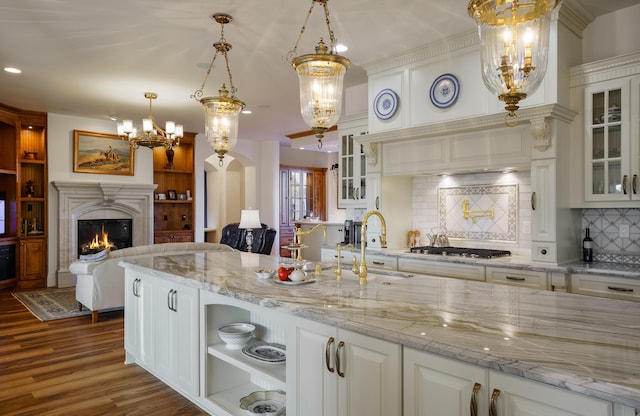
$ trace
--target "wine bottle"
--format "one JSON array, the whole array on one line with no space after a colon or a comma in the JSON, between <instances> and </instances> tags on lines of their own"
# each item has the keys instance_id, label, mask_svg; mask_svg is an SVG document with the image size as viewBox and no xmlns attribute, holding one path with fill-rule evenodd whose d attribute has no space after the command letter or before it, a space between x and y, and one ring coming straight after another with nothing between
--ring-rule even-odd
<instances>
[{"instance_id":1,"label":"wine bottle","mask_svg":"<svg viewBox=\"0 0 640 416\"><path fill-rule=\"evenodd\" d=\"M587 227L585 231L585 236L582 242L583 261L586 262L592 262L593 260L593 241L591 237L590 236L590 229Z\"/></svg>"}]
</instances>

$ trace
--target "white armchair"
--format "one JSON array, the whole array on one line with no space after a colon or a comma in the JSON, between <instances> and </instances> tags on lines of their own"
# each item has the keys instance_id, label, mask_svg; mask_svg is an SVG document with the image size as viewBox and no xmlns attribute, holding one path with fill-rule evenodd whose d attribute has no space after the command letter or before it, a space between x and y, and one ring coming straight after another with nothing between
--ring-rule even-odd
<instances>
[{"instance_id":1,"label":"white armchair","mask_svg":"<svg viewBox=\"0 0 640 416\"><path fill-rule=\"evenodd\" d=\"M208 251L234 251L234 249L224 244L212 243L187 242L183 243L171 243L132 247L118 250L109 253L108 257L104 260L96 262L78 261L73 262L69 268L70 272L76 276L76 299L81 310L83 306L92 311L92 322L97 322L99 311L122 308L124 307L124 269L117 264L125 258L164 254L181 254Z\"/></svg>"}]
</instances>

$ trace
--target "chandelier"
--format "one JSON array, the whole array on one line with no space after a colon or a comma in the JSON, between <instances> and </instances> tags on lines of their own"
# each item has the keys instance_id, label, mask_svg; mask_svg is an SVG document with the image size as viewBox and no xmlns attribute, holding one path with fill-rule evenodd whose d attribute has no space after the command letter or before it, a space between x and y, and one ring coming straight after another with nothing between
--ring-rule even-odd
<instances>
[{"instance_id":1,"label":"chandelier","mask_svg":"<svg viewBox=\"0 0 640 416\"><path fill-rule=\"evenodd\" d=\"M232 21L232 16L222 13L216 13L211 18L221 25L221 33L220 40L213 44L216 51L207 70L202 86L190 96L199 101L205 110L205 134L208 141L218 155L219 161L219 166L222 166L225 154L234 147L237 142L239 115L245 104L234 96L237 90L233 83L227 52L233 47L224 39L224 25ZM218 96L202 98L204 88L218 54L224 56L228 78L230 91L223 81Z\"/></svg>"},{"instance_id":2,"label":"chandelier","mask_svg":"<svg viewBox=\"0 0 640 416\"><path fill-rule=\"evenodd\" d=\"M548 57L551 13L561 0L471 0L468 5L468 14L477 22L481 44L481 63L483 80L487 88L506 104L505 124L511 127L518 124L518 103L537 90L545 75Z\"/></svg>"},{"instance_id":3,"label":"chandelier","mask_svg":"<svg viewBox=\"0 0 640 416\"><path fill-rule=\"evenodd\" d=\"M318 140L318 148L322 148L322 139L329 128L336 124L340 117L342 108L343 80L350 63L348 59L336 53L336 40L330 24L329 10L327 4L328 0L313 0L294 47L287 55L286 60L296 71L299 77L301 114L306 124L310 126ZM328 47L321 38L315 49L315 53L295 57L300 40L316 3L323 5L330 42Z\"/></svg>"},{"instance_id":4,"label":"chandelier","mask_svg":"<svg viewBox=\"0 0 640 416\"><path fill-rule=\"evenodd\" d=\"M157 98L157 94L152 92L145 92L143 96L149 100L149 112L148 117L142 120L142 130L138 131L133 125L132 120L125 120L117 124L117 132L120 137L129 141L130 145L135 148L144 147L151 148L163 146L168 149L178 145L180 140L183 136L183 126L167 120L164 131L156 123L152 113L152 101Z\"/></svg>"}]
</instances>

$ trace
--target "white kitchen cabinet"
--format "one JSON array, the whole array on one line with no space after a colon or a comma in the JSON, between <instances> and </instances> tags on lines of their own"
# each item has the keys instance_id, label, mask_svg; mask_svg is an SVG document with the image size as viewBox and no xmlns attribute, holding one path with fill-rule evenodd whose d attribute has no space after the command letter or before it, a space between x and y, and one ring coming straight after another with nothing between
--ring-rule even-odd
<instances>
[{"instance_id":1,"label":"white kitchen cabinet","mask_svg":"<svg viewBox=\"0 0 640 416\"><path fill-rule=\"evenodd\" d=\"M199 316L198 290L161 279L128 270L125 271L125 337L126 363L137 363L180 392L194 397L198 395L199 381L198 350Z\"/></svg>"},{"instance_id":2,"label":"white kitchen cabinet","mask_svg":"<svg viewBox=\"0 0 640 416\"><path fill-rule=\"evenodd\" d=\"M367 174L368 198L367 211L379 211L385 219L386 229L387 247L395 249L408 247L407 232L412 229L412 213L413 179L408 176L383 176L381 172ZM382 224L377 216L372 215L367 222L366 229L367 247L376 249L381 247Z\"/></svg>"},{"instance_id":3,"label":"white kitchen cabinet","mask_svg":"<svg viewBox=\"0 0 640 416\"><path fill-rule=\"evenodd\" d=\"M156 371L157 375L178 390L189 395L197 396L199 391L199 370L198 361L199 345L198 341L199 327L199 303L198 289L178 284L162 279L155 279L154 304L155 309L154 318L158 324L156 328Z\"/></svg>"},{"instance_id":4,"label":"white kitchen cabinet","mask_svg":"<svg viewBox=\"0 0 640 416\"><path fill-rule=\"evenodd\" d=\"M617 277L589 274L571 274L571 292L579 294L602 297L634 301L640 301L640 282L634 279L629 279Z\"/></svg>"},{"instance_id":5,"label":"white kitchen cabinet","mask_svg":"<svg viewBox=\"0 0 640 416\"><path fill-rule=\"evenodd\" d=\"M150 371L155 370L155 354L156 348L155 339L155 327L153 317L154 313L153 306L153 298L154 286L150 277L127 269L125 273L125 309L124 340L127 364L136 363Z\"/></svg>"},{"instance_id":6,"label":"white kitchen cabinet","mask_svg":"<svg viewBox=\"0 0 640 416\"><path fill-rule=\"evenodd\" d=\"M401 365L402 349L400 345L310 321L301 321L294 330L294 338L290 343L293 347L291 352L295 360L295 407L292 412L294 415L315 416L339 416L358 415L377 416L400 415L402 410L401 376L402 370Z\"/></svg>"},{"instance_id":7,"label":"white kitchen cabinet","mask_svg":"<svg viewBox=\"0 0 640 416\"><path fill-rule=\"evenodd\" d=\"M306 248L302 249L302 258L305 260L315 261L320 262L322 258L321 250L323 245L335 247L338 243L342 243L344 238L344 226L341 222L340 224L335 223L333 224L325 224L326 230L326 240L325 240L322 228L318 228L312 233L301 237L302 243ZM309 231L319 224L312 222L304 222L300 224L300 228L304 231Z\"/></svg>"},{"instance_id":8,"label":"white kitchen cabinet","mask_svg":"<svg viewBox=\"0 0 640 416\"><path fill-rule=\"evenodd\" d=\"M614 405L610 402L582 395L548 385L451 359L405 347L403 368L404 386L404 416L460 416L470 414L480 416L500 416L517 415L540 416L614 416ZM619 414L623 416L628 409L619 408Z\"/></svg>"},{"instance_id":9,"label":"white kitchen cabinet","mask_svg":"<svg viewBox=\"0 0 640 416\"><path fill-rule=\"evenodd\" d=\"M638 154L632 154L631 137L637 138L638 127L633 128L637 136L632 136L632 116L636 124L638 119L637 112L638 108L639 78L624 78L592 84L585 89L585 201L627 201L631 199L638 199L637 187L638 173Z\"/></svg>"},{"instance_id":10,"label":"white kitchen cabinet","mask_svg":"<svg viewBox=\"0 0 640 416\"><path fill-rule=\"evenodd\" d=\"M398 262L398 270L402 272L410 272L436 276L460 278L465 279L479 281L485 281L485 267L480 265L457 263L452 263L399 257Z\"/></svg>"},{"instance_id":11,"label":"white kitchen cabinet","mask_svg":"<svg viewBox=\"0 0 640 416\"><path fill-rule=\"evenodd\" d=\"M503 284L521 287L526 287L534 289L547 290L551 288L549 275L547 272L539 271L512 269L486 266L485 271L486 281L489 283Z\"/></svg>"},{"instance_id":12,"label":"white kitchen cabinet","mask_svg":"<svg viewBox=\"0 0 640 416\"><path fill-rule=\"evenodd\" d=\"M367 134L367 119L365 115L343 120L339 125L339 163L338 208L365 208L367 203L366 199L367 197L366 157L363 146L355 142L355 137Z\"/></svg>"},{"instance_id":13,"label":"white kitchen cabinet","mask_svg":"<svg viewBox=\"0 0 640 416\"><path fill-rule=\"evenodd\" d=\"M531 207L531 237L532 249L531 253L533 261L548 262L554 263L557 261L556 240L556 159L542 159L532 161L531 166L531 186L532 190L530 203Z\"/></svg>"}]
</instances>

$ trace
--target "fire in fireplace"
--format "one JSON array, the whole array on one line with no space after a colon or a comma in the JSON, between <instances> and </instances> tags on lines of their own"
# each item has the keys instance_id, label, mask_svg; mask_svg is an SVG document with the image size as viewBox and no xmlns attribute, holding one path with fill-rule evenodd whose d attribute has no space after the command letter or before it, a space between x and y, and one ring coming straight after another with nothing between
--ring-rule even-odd
<instances>
[{"instance_id":1,"label":"fire in fireplace","mask_svg":"<svg viewBox=\"0 0 640 416\"><path fill-rule=\"evenodd\" d=\"M99 219L97 220L78 220L78 256L96 253L106 249L111 250L124 248L132 246L132 219Z\"/></svg>"}]
</instances>

